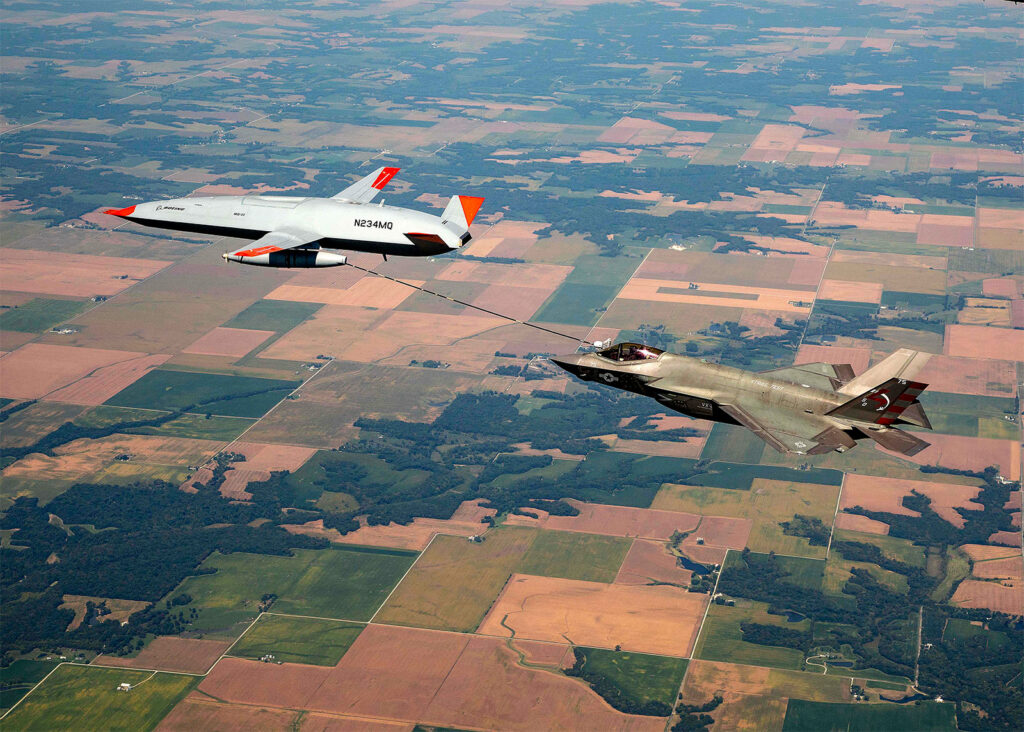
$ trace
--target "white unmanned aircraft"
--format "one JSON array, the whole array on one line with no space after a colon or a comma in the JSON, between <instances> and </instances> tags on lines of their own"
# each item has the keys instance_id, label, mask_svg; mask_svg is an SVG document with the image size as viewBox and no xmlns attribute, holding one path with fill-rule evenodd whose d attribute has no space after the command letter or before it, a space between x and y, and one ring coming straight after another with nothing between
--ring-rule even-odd
<instances>
[{"instance_id":1,"label":"white unmanned aircraft","mask_svg":"<svg viewBox=\"0 0 1024 732\"><path fill-rule=\"evenodd\" d=\"M370 203L395 175L400 168L382 167L330 198L243 195L184 198L144 203L104 212L142 225L187 232L211 234L254 240L251 245L223 254L224 260L259 266L311 268L344 265L347 260L345 256L324 249L339 249L405 256L431 256L458 249L470 240L469 228L485 199L479 197L453 196L439 217L422 212Z\"/></svg>"}]
</instances>

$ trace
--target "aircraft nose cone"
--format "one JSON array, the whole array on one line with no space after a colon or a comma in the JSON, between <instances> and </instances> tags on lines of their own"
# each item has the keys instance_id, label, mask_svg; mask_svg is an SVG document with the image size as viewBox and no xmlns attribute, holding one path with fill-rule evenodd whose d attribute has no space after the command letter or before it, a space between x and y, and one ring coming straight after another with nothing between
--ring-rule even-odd
<instances>
[{"instance_id":1,"label":"aircraft nose cone","mask_svg":"<svg viewBox=\"0 0 1024 732\"><path fill-rule=\"evenodd\" d=\"M582 354L573 354L553 357L550 360L560 367L572 373L576 373L582 358Z\"/></svg>"}]
</instances>

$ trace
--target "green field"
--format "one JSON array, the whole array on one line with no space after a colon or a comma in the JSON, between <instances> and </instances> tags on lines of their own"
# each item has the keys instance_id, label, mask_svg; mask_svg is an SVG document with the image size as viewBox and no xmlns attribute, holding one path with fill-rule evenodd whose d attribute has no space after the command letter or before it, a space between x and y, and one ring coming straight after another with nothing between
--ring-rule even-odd
<instances>
[{"instance_id":1,"label":"green field","mask_svg":"<svg viewBox=\"0 0 1024 732\"><path fill-rule=\"evenodd\" d=\"M137 434L212 440L228 442L233 440L254 423L253 419L187 413L158 426L137 428L125 430L125 434ZM90 409L75 419L75 424L90 427L100 427L135 420L151 419L162 414L152 410L128 408L101 405Z\"/></svg>"},{"instance_id":2,"label":"green field","mask_svg":"<svg viewBox=\"0 0 1024 732\"><path fill-rule=\"evenodd\" d=\"M40 298L33 299L14 308L0 310L0 330L34 333L43 332L81 313L91 305L89 301Z\"/></svg>"},{"instance_id":3,"label":"green field","mask_svg":"<svg viewBox=\"0 0 1024 732\"><path fill-rule=\"evenodd\" d=\"M591 452L583 462L579 463L577 484L583 486L578 494L584 501L614 505L644 508L649 507L663 484L678 480L689 473L696 460L653 456L639 456L632 454L607 451ZM611 482L611 487L605 488L599 486L609 485L608 475L616 475L616 480Z\"/></svg>"},{"instance_id":4,"label":"green field","mask_svg":"<svg viewBox=\"0 0 1024 732\"><path fill-rule=\"evenodd\" d=\"M913 566L923 568L925 567L926 559L924 548L913 544L910 540L882 535L840 529L836 529L834 533L833 542L845 541L872 544L878 547L884 555L891 559Z\"/></svg>"},{"instance_id":5,"label":"green field","mask_svg":"<svg viewBox=\"0 0 1024 732\"><path fill-rule=\"evenodd\" d=\"M754 480L758 478L793 481L804 483L837 486L841 485L843 473L837 470L812 468L806 470L770 465L752 465L723 462L713 462L703 473L687 478L686 484L740 490L750 490Z\"/></svg>"},{"instance_id":6,"label":"green field","mask_svg":"<svg viewBox=\"0 0 1024 732\"><path fill-rule=\"evenodd\" d=\"M215 553L202 563L201 570L216 569L215 573L189 577L171 594L187 593L194 599L189 606L201 609L193 628L202 632L230 631L233 626L255 616L264 594L278 595L272 607L275 612L362 621L369 620L391 590L415 560L416 554L409 552L346 547L321 550L296 550L294 558L240 553L225 555Z\"/></svg>"},{"instance_id":7,"label":"green field","mask_svg":"<svg viewBox=\"0 0 1024 732\"><path fill-rule=\"evenodd\" d=\"M280 300L258 300L223 325L228 328L274 331L280 333L287 332L313 315L323 305L311 303L295 302Z\"/></svg>"},{"instance_id":8,"label":"green field","mask_svg":"<svg viewBox=\"0 0 1024 732\"><path fill-rule=\"evenodd\" d=\"M825 703L791 699L788 705L783 730L787 732L877 732L881 730L912 730L916 732L924 732L932 730L956 730L955 705L948 703L920 702L904 705L887 703L877 704L852 703L848 704Z\"/></svg>"},{"instance_id":9,"label":"green field","mask_svg":"<svg viewBox=\"0 0 1024 732\"><path fill-rule=\"evenodd\" d=\"M378 622L454 631L470 632L476 629L513 572L517 570L539 532L532 529L508 526L488 531L482 543L472 543L463 538L443 535L436 536L414 567L400 584L374 619Z\"/></svg>"},{"instance_id":10,"label":"green field","mask_svg":"<svg viewBox=\"0 0 1024 732\"><path fill-rule=\"evenodd\" d=\"M541 531L533 542L516 571L525 574L609 583L613 582L631 544L631 540L625 538L557 531Z\"/></svg>"},{"instance_id":11,"label":"green field","mask_svg":"<svg viewBox=\"0 0 1024 732\"><path fill-rule=\"evenodd\" d=\"M1015 400L1011 398L1001 397L966 395L926 391L920 395L920 400L936 432L968 436L981 436L999 439L1014 439L1019 433L1019 427L1016 423L1005 420L1005 415L1015 415Z\"/></svg>"},{"instance_id":12,"label":"green field","mask_svg":"<svg viewBox=\"0 0 1024 732\"><path fill-rule=\"evenodd\" d=\"M158 369L148 373L107 401L106 405L171 410L190 407L190 411L235 417L260 417L298 386L300 382L220 374L199 373Z\"/></svg>"},{"instance_id":13,"label":"green field","mask_svg":"<svg viewBox=\"0 0 1024 732\"><path fill-rule=\"evenodd\" d=\"M49 661L18 660L5 667L0 667L0 711L8 709L26 694L34 685L40 681L57 666L59 662ZM2 546L9 546L6 542Z\"/></svg>"},{"instance_id":14,"label":"green field","mask_svg":"<svg viewBox=\"0 0 1024 732\"><path fill-rule=\"evenodd\" d=\"M835 595L842 595L842 589L852 575L851 569L859 569L867 571L879 583L900 594L906 594L909 588L907 578L903 575L882 568L877 565L869 563L845 560L839 552L834 550L825 564L825 576L822 588L825 592Z\"/></svg>"},{"instance_id":15,"label":"green field","mask_svg":"<svg viewBox=\"0 0 1024 732\"><path fill-rule=\"evenodd\" d=\"M784 627L791 630L808 631L811 623L806 620L790 624L784 617L767 614L767 603L740 600L735 607L712 604L702 628L699 640L693 654L694 658L794 670L802 670L804 654L796 649L750 643L742 640L741 622L749 622Z\"/></svg>"},{"instance_id":16,"label":"green field","mask_svg":"<svg viewBox=\"0 0 1024 732\"><path fill-rule=\"evenodd\" d=\"M539 322L549 322L591 326L595 324L640 263L640 260L627 257L611 258L585 254L576 260L572 271L564 282L547 300L532 319Z\"/></svg>"},{"instance_id":17,"label":"green field","mask_svg":"<svg viewBox=\"0 0 1024 732\"><path fill-rule=\"evenodd\" d=\"M700 514L752 519L753 524L747 545L752 551L767 552L824 559L826 552L826 546L812 546L807 538L785 534L779 522L791 520L797 514L819 518L826 526L831 526L839 489L833 486L773 480L755 479L750 491L740 491L724 488L666 484L652 503L652 508Z\"/></svg>"},{"instance_id":18,"label":"green field","mask_svg":"<svg viewBox=\"0 0 1024 732\"><path fill-rule=\"evenodd\" d=\"M106 730L148 730L154 728L176 703L198 684L199 678L186 675L93 667L65 664L59 668L3 720L6 729L30 730L83 729ZM134 687L129 693L116 690L121 683L131 683Z\"/></svg>"},{"instance_id":19,"label":"green field","mask_svg":"<svg viewBox=\"0 0 1024 732\"><path fill-rule=\"evenodd\" d=\"M351 622L269 614L262 617L230 650L230 655L255 659L259 659L267 654L274 655L273 661L330 666L336 665L364 628L363 624Z\"/></svg>"},{"instance_id":20,"label":"green field","mask_svg":"<svg viewBox=\"0 0 1024 732\"><path fill-rule=\"evenodd\" d=\"M748 430L742 427L717 422L712 429L700 455L702 459L724 461L734 463L758 463L765 447L765 442Z\"/></svg>"},{"instance_id":21,"label":"green field","mask_svg":"<svg viewBox=\"0 0 1024 732\"><path fill-rule=\"evenodd\" d=\"M688 659L664 657L655 655L579 647L575 652L585 654L584 671L588 677L594 675L601 677L621 692L622 698L635 705L651 702L659 702L672 706L679 689L688 664Z\"/></svg>"}]
</instances>

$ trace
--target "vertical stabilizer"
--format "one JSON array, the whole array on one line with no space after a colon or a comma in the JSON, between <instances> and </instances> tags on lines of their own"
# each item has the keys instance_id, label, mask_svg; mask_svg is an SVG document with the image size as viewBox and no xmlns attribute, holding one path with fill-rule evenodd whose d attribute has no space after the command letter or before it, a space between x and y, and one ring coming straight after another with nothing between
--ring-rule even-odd
<instances>
[{"instance_id":1,"label":"vertical stabilizer","mask_svg":"<svg viewBox=\"0 0 1024 732\"><path fill-rule=\"evenodd\" d=\"M453 196L442 213L442 222L458 233L463 233L468 231L481 207L485 199L481 197L461 196Z\"/></svg>"},{"instance_id":2,"label":"vertical stabilizer","mask_svg":"<svg viewBox=\"0 0 1024 732\"><path fill-rule=\"evenodd\" d=\"M909 349L899 349L883 360L860 375L846 383L838 389L838 393L854 396L864 393L873 387L891 379L911 380L927 362L931 354L919 352Z\"/></svg>"}]
</instances>

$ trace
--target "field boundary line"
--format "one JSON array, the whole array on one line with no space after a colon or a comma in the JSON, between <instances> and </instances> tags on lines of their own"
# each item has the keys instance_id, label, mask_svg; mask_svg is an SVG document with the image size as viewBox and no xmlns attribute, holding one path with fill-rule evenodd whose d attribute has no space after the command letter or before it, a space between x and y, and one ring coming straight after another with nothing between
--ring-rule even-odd
<instances>
[{"instance_id":1,"label":"field boundary line","mask_svg":"<svg viewBox=\"0 0 1024 732\"><path fill-rule=\"evenodd\" d=\"M370 621L355 620L344 618L333 618L321 616L313 616L291 613L283 613L279 612L265 611L263 615L284 617L288 617L321 620L339 622L346 622L365 625L368 625Z\"/></svg>"},{"instance_id":2,"label":"field boundary line","mask_svg":"<svg viewBox=\"0 0 1024 732\"><path fill-rule=\"evenodd\" d=\"M836 523L841 502L843 491L845 484L846 474L844 471L841 481L837 498L835 510L828 543L826 550L826 554L825 561L827 562L830 557L830 550L836 528Z\"/></svg>"},{"instance_id":3,"label":"field boundary line","mask_svg":"<svg viewBox=\"0 0 1024 732\"><path fill-rule=\"evenodd\" d=\"M380 612L416 565L420 559L427 551L440 532L435 532L427 544L388 594L371 617L369 621L367 621L367 625L372 624Z\"/></svg>"},{"instance_id":4,"label":"field boundary line","mask_svg":"<svg viewBox=\"0 0 1024 732\"><path fill-rule=\"evenodd\" d=\"M209 675L215 668L230 652L238 643L255 625L263 616L265 612L261 611L253 621L247 627L228 647L221 655L206 671L202 676L205 677Z\"/></svg>"},{"instance_id":5,"label":"field boundary line","mask_svg":"<svg viewBox=\"0 0 1024 732\"><path fill-rule=\"evenodd\" d=\"M60 663L56 666L39 681L5 712L0 716L0 720L4 719L26 699L55 672L62 666L70 662L65 662ZM71 664L74 665L87 665L85 664Z\"/></svg>"}]
</instances>

